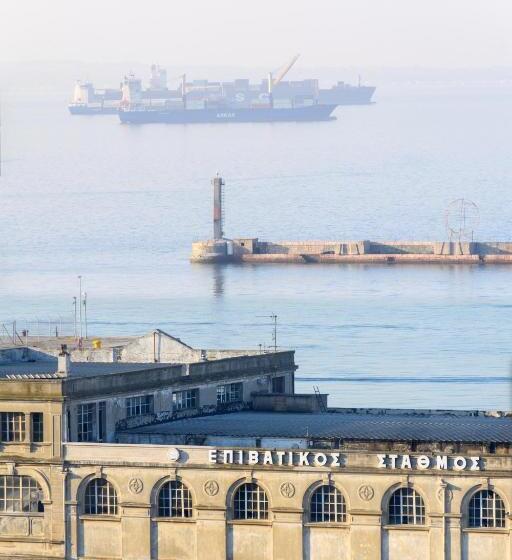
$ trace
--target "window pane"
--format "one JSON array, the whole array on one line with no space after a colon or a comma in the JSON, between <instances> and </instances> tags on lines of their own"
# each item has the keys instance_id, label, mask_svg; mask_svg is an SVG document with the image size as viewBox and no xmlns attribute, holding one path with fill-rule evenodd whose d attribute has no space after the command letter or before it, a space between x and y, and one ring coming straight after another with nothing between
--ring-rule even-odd
<instances>
[{"instance_id":1,"label":"window pane","mask_svg":"<svg viewBox=\"0 0 512 560\"><path fill-rule=\"evenodd\" d=\"M198 397L199 393L199 389L190 389L181 391L173 392L173 408L176 410L180 410L197 408L199 399Z\"/></svg>"},{"instance_id":2,"label":"window pane","mask_svg":"<svg viewBox=\"0 0 512 560\"><path fill-rule=\"evenodd\" d=\"M234 496L234 509L233 513L235 519L268 519L268 500L265 492L256 483L246 483L239 487Z\"/></svg>"},{"instance_id":3,"label":"window pane","mask_svg":"<svg viewBox=\"0 0 512 560\"><path fill-rule=\"evenodd\" d=\"M138 395L140 396L128 397L126 400L126 413L127 417L137 416L147 414L153 413L153 406L154 400L153 395Z\"/></svg>"},{"instance_id":4,"label":"window pane","mask_svg":"<svg viewBox=\"0 0 512 560\"><path fill-rule=\"evenodd\" d=\"M114 487L105 479L96 478L90 481L86 489L85 496L85 503L84 510L86 514L95 515L117 515L117 497Z\"/></svg>"},{"instance_id":5,"label":"window pane","mask_svg":"<svg viewBox=\"0 0 512 560\"><path fill-rule=\"evenodd\" d=\"M471 498L469 506L469 526L476 528L505 528L505 508L504 503L500 497L493 491L489 490L481 490Z\"/></svg>"},{"instance_id":6,"label":"window pane","mask_svg":"<svg viewBox=\"0 0 512 560\"><path fill-rule=\"evenodd\" d=\"M388 520L389 524L398 525L408 525L406 524L423 525L425 522L425 506L422 498L414 489L408 488L400 488L391 495L388 507Z\"/></svg>"},{"instance_id":7,"label":"window pane","mask_svg":"<svg viewBox=\"0 0 512 560\"><path fill-rule=\"evenodd\" d=\"M21 412L0 412L0 437L2 442L21 442L25 440L25 414Z\"/></svg>"},{"instance_id":8,"label":"window pane","mask_svg":"<svg viewBox=\"0 0 512 560\"><path fill-rule=\"evenodd\" d=\"M43 498L42 490L36 480L28 476L15 476L5 475L0 477L0 512L22 512L31 513L44 511Z\"/></svg>"},{"instance_id":9,"label":"window pane","mask_svg":"<svg viewBox=\"0 0 512 560\"><path fill-rule=\"evenodd\" d=\"M332 485L323 485L314 491L311 498L310 511L310 522L346 522L346 508L344 499L341 493Z\"/></svg>"},{"instance_id":10,"label":"window pane","mask_svg":"<svg viewBox=\"0 0 512 560\"><path fill-rule=\"evenodd\" d=\"M43 413L39 412L31 413L32 431L32 441L38 443L44 441L44 432L43 417Z\"/></svg>"},{"instance_id":11,"label":"window pane","mask_svg":"<svg viewBox=\"0 0 512 560\"><path fill-rule=\"evenodd\" d=\"M174 517L187 518L192 517L192 499L189 489L179 481L171 481L163 485L160 491L158 501L158 516L163 517Z\"/></svg>"},{"instance_id":12,"label":"window pane","mask_svg":"<svg viewBox=\"0 0 512 560\"><path fill-rule=\"evenodd\" d=\"M77 433L79 442L95 441L96 437L95 433L96 415L96 403L87 403L78 405L77 418Z\"/></svg>"},{"instance_id":13,"label":"window pane","mask_svg":"<svg viewBox=\"0 0 512 560\"><path fill-rule=\"evenodd\" d=\"M221 385L217 387L217 403L220 404L232 402L237 402L242 400L243 388L243 383L230 383L232 384Z\"/></svg>"}]
</instances>

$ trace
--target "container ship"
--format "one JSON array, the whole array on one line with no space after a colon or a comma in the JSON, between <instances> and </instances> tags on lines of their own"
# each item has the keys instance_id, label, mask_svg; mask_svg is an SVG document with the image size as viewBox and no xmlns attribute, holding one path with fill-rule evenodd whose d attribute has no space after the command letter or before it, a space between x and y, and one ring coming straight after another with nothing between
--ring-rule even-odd
<instances>
[{"instance_id":1,"label":"container ship","mask_svg":"<svg viewBox=\"0 0 512 560\"><path fill-rule=\"evenodd\" d=\"M362 105L371 103L376 87L360 85L355 86L341 82L329 88L320 88L318 79L309 79L298 81L285 81L284 78L298 58L298 54L274 77L271 73L259 83L252 83L247 79L238 79L228 82L213 82L206 80L187 81L185 74L180 77L180 85L175 89L167 88L167 71L156 65L152 65L149 87L143 89L141 80L132 75L125 77L119 89L95 90L91 83L77 83L73 99L69 106L71 114L114 114L119 112L122 122L142 123L147 122L168 122L175 123L198 122L248 122L304 120L328 120L337 105Z\"/></svg>"}]
</instances>

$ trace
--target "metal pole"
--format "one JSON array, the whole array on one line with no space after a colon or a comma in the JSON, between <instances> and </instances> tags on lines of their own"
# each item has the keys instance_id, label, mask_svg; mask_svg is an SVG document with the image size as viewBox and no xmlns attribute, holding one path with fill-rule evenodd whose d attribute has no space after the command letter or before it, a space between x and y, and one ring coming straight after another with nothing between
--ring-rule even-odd
<instances>
[{"instance_id":1,"label":"metal pole","mask_svg":"<svg viewBox=\"0 0 512 560\"><path fill-rule=\"evenodd\" d=\"M79 311L80 331L79 329L80 335L80 339L82 339L83 335L82 311L82 276L80 275L78 276L79 282L79 300L80 304Z\"/></svg>"},{"instance_id":2,"label":"metal pole","mask_svg":"<svg viewBox=\"0 0 512 560\"><path fill-rule=\"evenodd\" d=\"M89 338L88 337L88 333L87 316L87 292L84 292L84 297L83 302L84 308L84 312L85 332L85 339Z\"/></svg>"},{"instance_id":3,"label":"metal pole","mask_svg":"<svg viewBox=\"0 0 512 560\"><path fill-rule=\"evenodd\" d=\"M74 336L76 340L78 335L77 330L77 300L76 296L73 297L74 315Z\"/></svg>"}]
</instances>

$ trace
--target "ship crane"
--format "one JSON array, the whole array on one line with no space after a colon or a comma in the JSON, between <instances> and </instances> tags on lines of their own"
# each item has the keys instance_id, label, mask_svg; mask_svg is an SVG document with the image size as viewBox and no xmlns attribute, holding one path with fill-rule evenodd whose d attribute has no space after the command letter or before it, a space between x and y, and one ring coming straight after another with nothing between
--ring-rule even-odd
<instances>
[{"instance_id":1,"label":"ship crane","mask_svg":"<svg viewBox=\"0 0 512 560\"><path fill-rule=\"evenodd\" d=\"M269 72L268 77L268 93L272 95L273 88L279 84L283 79L296 62L300 56L300 54L296 54L279 72L275 78L273 78L272 72Z\"/></svg>"}]
</instances>

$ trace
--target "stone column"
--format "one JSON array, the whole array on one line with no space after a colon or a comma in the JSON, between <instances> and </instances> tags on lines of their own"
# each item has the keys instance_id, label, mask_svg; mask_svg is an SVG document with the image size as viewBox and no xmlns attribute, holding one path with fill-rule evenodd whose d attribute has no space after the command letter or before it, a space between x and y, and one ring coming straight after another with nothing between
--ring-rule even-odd
<instances>
[{"instance_id":1,"label":"stone column","mask_svg":"<svg viewBox=\"0 0 512 560\"><path fill-rule=\"evenodd\" d=\"M301 509L289 508L273 508L273 515L272 531L273 539L273 560L302 560L303 556L303 525L302 520L303 514Z\"/></svg>"},{"instance_id":2,"label":"stone column","mask_svg":"<svg viewBox=\"0 0 512 560\"><path fill-rule=\"evenodd\" d=\"M122 517L121 521L122 535L122 556L123 560L149 560L151 557L151 520L150 513L151 509L150 504L128 503L122 505Z\"/></svg>"},{"instance_id":3,"label":"stone column","mask_svg":"<svg viewBox=\"0 0 512 560\"><path fill-rule=\"evenodd\" d=\"M447 560L445 549L446 551L444 520L444 514L440 513L430 513L430 533L429 537L430 555L430 560Z\"/></svg>"},{"instance_id":4,"label":"stone column","mask_svg":"<svg viewBox=\"0 0 512 560\"><path fill-rule=\"evenodd\" d=\"M462 551L461 547L462 543L461 520L461 514L446 514L446 523L447 557L451 560L462 560Z\"/></svg>"},{"instance_id":5,"label":"stone column","mask_svg":"<svg viewBox=\"0 0 512 560\"><path fill-rule=\"evenodd\" d=\"M350 513L352 520L350 530L350 556L351 560L381 560L381 510L351 510Z\"/></svg>"},{"instance_id":6,"label":"stone column","mask_svg":"<svg viewBox=\"0 0 512 560\"><path fill-rule=\"evenodd\" d=\"M67 527L65 532L66 536L66 557L73 559L78 558L78 525L79 521L77 512L78 506L76 501L67 501L65 506L66 510L65 518Z\"/></svg>"},{"instance_id":7,"label":"stone column","mask_svg":"<svg viewBox=\"0 0 512 560\"><path fill-rule=\"evenodd\" d=\"M196 554L198 559L219 560L226 560L226 512L225 507L205 506L198 506L196 509L197 514L196 531Z\"/></svg>"}]
</instances>

